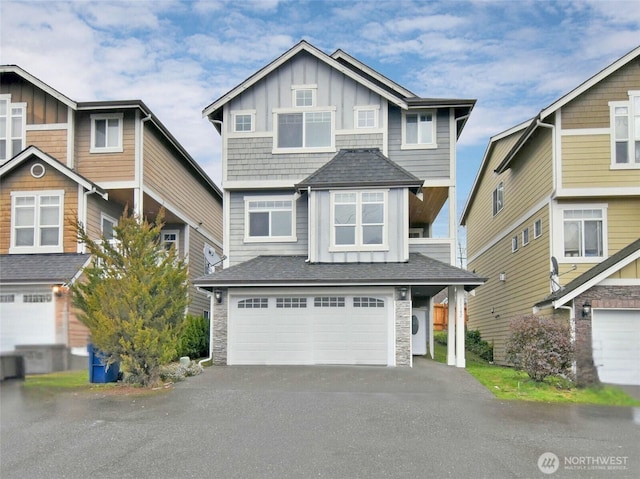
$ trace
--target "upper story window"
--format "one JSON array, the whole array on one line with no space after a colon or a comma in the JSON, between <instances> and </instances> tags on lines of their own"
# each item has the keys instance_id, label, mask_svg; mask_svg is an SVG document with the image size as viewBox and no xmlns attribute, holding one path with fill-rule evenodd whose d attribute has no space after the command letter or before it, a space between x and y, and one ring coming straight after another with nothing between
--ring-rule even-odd
<instances>
[{"instance_id":1,"label":"upper story window","mask_svg":"<svg viewBox=\"0 0 640 479\"><path fill-rule=\"evenodd\" d=\"M640 168L640 91L632 92L629 95L629 101L621 102L610 102L611 118L611 146L612 156L611 163L613 168Z\"/></svg>"},{"instance_id":2,"label":"upper story window","mask_svg":"<svg viewBox=\"0 0 640 479\"><path fill-rule=\"evenodd\" d=\"M292 85L292 95L293 93L292 104L296 107L312 107L316 106L316 97L317 85Z\"/></svg>"},{"instance_id":3,"label":"upper story window","mask_svg":"<svg viewBox=\"0 0 640 479\"><path fill-rule=\"evenodd\" d=\"M497 187L493 191L492 200L492 204L493 216L497 215L503 208L504 204L504 187L503 182L500 182Z\"/></svg>"},{"instance_id":4,"label":"upper story window","mask_svg":"<svg viewBox=\"0 0 640 479\"><path fill-rule=\"evenodd\" d=\"M99 114L91 115L91 142L90 153L102 153L123 152L123 114L117 113L115 114Z\"/></svg>"},{"instance_id":5,"label":"upper story window","mask_svg":"<svg viewBox=\"0 0 640 479\"><path fill-rule=\"evenodd\" d=\"M415 112L403 112L402 131L402 148L409 149L436 148L436 115L435 111L429 111Z\"/></svg>"},{"instance_id":6,"label":"upper story window","mask_svg":"<svg viewBox=\"0 0 640 479\"><path fill-rule=\"evenodd\" d=\"M295 203L291 196L276 196L272 197L245 197L245 242L269 242L296 241L294 224L295 214Z\"/></svg>"},{"instance_id":7,"label":"upper story window","mask_svg":"<svg viewBox=\"0 0 640 479\"><path fill-rule=\"evenodd\" d=\"M530 236L528 227L527 227L523 229L522 234L522 246L524 246L528 244L529 242L529 238Z\"/></svg>"},{"instance_id":8,"label":"upper story window","mask_svg":"<svg viewBox=\"0 0 640 479\"><path fill-rule=\"evenodd\" d=\"M173 246L177 253L179 250L179 230L162 230L161 235L161 242L163 246L168 252Z\"/></svg>"},{"instance_id":9,"label":"upper story window","mask_svg":"<svg viewBox=\"0 0 640 479\"><path fill-rule=\"evenodd\" d=\"M44 253L63 252L62 240L63 236L63 191L15 192L11 192L12 202L11 230L11 244L10 253Z\"/></svg>"},{"instance_id":10,"label":"upper story window","mask_svg":"<svg viewBox=\"0 0 640 479\"><path fill-rule=\"evenodd\" d=\"M534 240L542 235L542 221L539 219L534 222Z\"/></svg>"},{"instance_id":11,"label":"upper story window","mask_svg":"<svg viewBox=\"0 0 640 479\"><path fill-rule=\"evenodd\" d=\"M367 107L354 107L355 117L355 124L357 129L377 128L378 124L378 107L365 106Z\"/></svg>"},{"instance_id":12,"label":"upper story window","mask_svg":"<svg viewBox=\"0 0 640 479\"><path fill-rule=\"evenodd\" d=\"M10 99L10 95L0 95L0 163L5 161L16 155L24 149L25 144L26 110L26 103L11 103Z\"/></svg>"},{"instance_id":13,"label":"upper story window","mask_svg":"<svg viewBox=\"0 0 640 479\"><path fill-rule=\"evenodd\" d=\"M255 111L238 111L232 113L233 119L233 131L236 133L240 133L255 132Z\"/></svg>"},{"instance_id":14,"label":"upper story window","mask_svg":"<svg viewBox=\"0 0 640 479\"><path fill-rule=\"evenodd\" d=\"M379 250L386 247L387 237L386 217L387 213L387 191L359 191L357 192L332 192L332 230L331 246L333 250Z\"/></svg>"},{"instance_id":15,"label":"upper story window","mask_svg":"<svg viewBox=\"0 0 640 479\"><path fill-rule=\"evenodd\" d=\"M334 148L334 111L315 111L294 112L276 112L276 126L277 130L276 139L276 151L285 152L289 152L294 149L320 149L323 151Z\"/></svg>"},{"instance_id":16,"label":"upper story window","mask_svg":"<svg viewBox=\"0 0 640 479\"><path fill-rule=\"evenodd\" d=\"M118 221L114 218L102 213L101 216L101 232L103 237L110 241L114 240L115 236L114 228L118 225Z\"/></svg>"},{"instance_id":17,"label":"upper story window","mask_svg":"<svg viewBox=\"0 0 640 479\"><path fill-rule=\"evenodd\" d=\"M518 237L517 235L512 237L512 252L516 252L518 249L519 248L518 243Z\"/></svg>"},{"instance_id":18,"label":"upper story window","mask_svg":"<svg viewBox=\"0 0 640 479\"><path fill-rule=\"evenodd\" d=\"M563 208L562 213L563 229L562 227L563 241L563 254L565 258L603 258L606 250L606 208L589 205L584 207L580 207L572 206Z\"/></svg>"}]
</instances>

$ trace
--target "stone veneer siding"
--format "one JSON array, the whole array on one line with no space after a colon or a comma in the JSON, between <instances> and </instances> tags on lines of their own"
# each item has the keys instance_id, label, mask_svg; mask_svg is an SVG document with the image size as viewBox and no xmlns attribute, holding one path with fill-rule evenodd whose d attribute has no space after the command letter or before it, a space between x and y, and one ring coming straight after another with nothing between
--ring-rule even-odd
<instances>
[{"instance_id":1,"label":"stone veneer siding","mask_svg":"<svg viewBox=\"0 0 640 479\"><path fill-rule=\"evenodd\" d=\"M411 348L411 301L407 300L395 300L395 331L396 335L395 342L395 352L396 366L405 366L409 367L412 365Z\"/></svg>"},{"instance_id":2,"label":"stone veneer siding","mask_svg":"<svg viewBox=\"0 0 640 479\"><path fill-rule=\"evenodd\" d=\"M228 290L224 289L222 291L222 301L219 305L214 298L213 319L213 356L212 361L214 365L227 365L227 339L228 303Z\"/></svg>"},{"instance_id":3,"label":"stone veneer siding","mask_svg":"<svg viewBox=\"0 0 640 479\"><path fill-rule=\"evenodd\" d=\"M576 378L578 385L587 385L600 382L593 359L592 336L592 315L582 318L582 310L584 303L590 302L592 309L607 308L611 309L626 308L640 308L640 286L595 286L574 299L575 325L575 344Z\"/></svg>"}]
</instances>

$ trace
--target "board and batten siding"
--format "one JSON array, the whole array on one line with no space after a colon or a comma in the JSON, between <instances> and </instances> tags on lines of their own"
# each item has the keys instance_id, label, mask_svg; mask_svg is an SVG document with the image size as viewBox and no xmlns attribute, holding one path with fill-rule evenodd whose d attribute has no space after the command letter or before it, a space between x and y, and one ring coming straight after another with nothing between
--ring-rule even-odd
<instances>
[{"instance_id":1,"label":"board and batten siding","mask_svg":"<svg viewBox=\"0 0 640 479\"><path fill-rule=\"evenodd\" d=\"M354 128L354 106L382 106L382 100L379 95L306 52L301 52L238 96L230 101L229 112L252 110L256 111L256 121L255 132L273 132L273 109L293 107L292 85L317 85L315 108L337 106L335 130L349 130ZM228 121L226 127L229 133L233 131L232 121ZM379 127L384 127L382 118Z\"/></svg>"},{"instance_id":2,"label":"board and batten siding","mask_svg":"<svg viewBox=\"0 0 640 479\"><path fill-rule=\"evenodd\" d=\"M153 127L146 125L144 127L144 152L143 167L144 185L160 196L184 214L188 215L190 220L195 224L202 223L203 227L222 243L222 199L214 197L215 193L202 184L203 180L196 177L197 173L184 164L184 159L175 154Z\"/></svg>"},{"instance_id":3,"label":"board and batten siding","mask_svg":"<svg viewBox=\"0 0 640 479\"><path fill-rule=\"evenodd\" d=\"M273 196L293 196L293 191L274 190L266 192L231 192L229 210L229 252L224 253L229 257L229 267L262 255L308 255L307 245L308 233L308 202L306 194L301 196L296 202L296 214L295 229L298 241L292 242L245 242L245 205L244 200L245 196L257 197L262 196L268 197Z\"/></svg>"},{"instance_id":4,"label":"board and batten siding","mask_svg":"<svg viewBox=\"0 0 640 479\"><path fill-rule=\"evenodd\" d=\"M229 138L227 142L227 164L226 179L230 181L281 180L291 179L293 183L301 180L313 173L333 158L340 149L365 148L382 148L382 133L363 133L361 134L342 134L336 135L336 152L318 153L273 154L273 137L240 137Z\"/></svg>"},{"instance_id":5,"label":"board and batten siding","mask_svg":"<svg viewBox=\"0 0 640 479\"><path fill-rule=\"evenodd\" d=\"M549 251L550 251L548 223L549 219L548 207L546 206L521 223L508 234L479 257L469 263L467 268L488 279L485 284L477 288L475 295L468 295L468 329L473 330L479 329L483 339L494 345L494 357L497 362L504 362L504 343L509 333L509 322L519 316L531 314L533 305L551 293L549 280L550 262ZM539 219L543 225L542 235L534 239L533 232L533 223ZM522 245L522 230L529 228L530 239L528 245ZM519 247L516 252L512 252L511 238L518 235ZM500 273L506 273L506 281L500 281Z\"/></svg>"},{"instance_id":6,"label":"board and batten siding","mask_svg":"<svg viewBox=\"0 0 640 479\"><path fill-rule=\"evenodd\" d=\"M599 134L589 135L569 136L565 134L562 139L562 188L600 188L637 187L640 195L640 169L611 169L612 162L610 136Z\"/></svg>"},{"instance_id":7,"label":"board and batten siding","mask_svg":"<svg viewBox=\"0 0 640 479\"><path fill-rule=\"evenodd\" d=\"M331 193L327 191L318 191L313 193L312 202L315 198L315 212L316 249L314 257L321 263L386 262L401 262L407 260L408 254L404 249L405 241L403 224L408 222L406 205L403 199L406 192L402 189L395 188L388 190L387 215L385 221L387 228L387 248L383 251L330 251L331 236L333 232L333 226L331 222Z\"/></svg>"},{"instance_id":8,"label":"board and batten siding","mask_svg":"<svg viewBox=\"0 0 640 479\"><path fill-rule=\"evenodd\" d=\"M60 162L66 165L67 161L67 129L59 130L26 130L26 146L32 145L35 146L46 153L55 158Z\"/></svg>"},{"instance_id":9,"label":"board and batten siding","mask_svg":"<svg viewBox=\"0 0 640 479\"><path fill-rule=\"evenodd\" d=\"M75 168L78 173L97 183L117 181L135 181L135 120L133 111L124 111L123 136L123 152L113 153L90 153L91 131L91 112L77 112L75 143ZM112 111L106 111L100 113L115 113Z\"/></svg>"},{"instance_id":10,"label":"board and batten siding","mask_svg":"<svg viewBox=\"0 0 640 479\"><path fill-rule=\"evenodd\" d=\"M436 135L437 149L401 149L402 137L402 114L400 108L393 106L389 106L389 129L388 150L390 159L419 178L430 180L451 178L451 154L450 149L456 146L451 144L449 121L449 110L438 110L436 117Z\"/></svg>"},{"instance_id":11,"label":"board and batten siding","mask_svg":"<svg viewBox=\"0 0 640 479\"><path fill-rule=\"evenodd\" d=\"M637 65L637 61L633 61L624 66L577 97L562 108L562 129L610 128L610 111L608 101L626 101L630 98L628 92L632 90L640 90L640 70Z\"/></svg>"},{"instance_id":12,"label":"board and batten siding","mask_svg":"<svg viewBox=\"0 0 640 479\"><path fill-rule=\"evenodd\" d=\"M77 183L48 165L38 160L32 160L24 162L2 178L0 193L0 254L8 254L11 240L11 191L17 191L21 192L51 190L64 190L63 204L64 208L63 219L63 252L68 253L75 253L77 249L77 243L75 231L71 225L77 219L78 203L78 187ZM46 172L41 178L34 178L30 172L31 168L36 162L44 165Z\"/></svg>"},{"instance_id":13,"label":"board and batten siding","mask_svg":"<svg viewBox=\"0 0 640 479\"><path fill-rule=\"evenodd\" d=\"M12 73L4 73L0 82L0 94L7 94L11 95L11 103L27 103L26 122L27 125L59 124L67 123L68 107L63 103L54 97L48 94L33 84Z\"/></svg>"}]
</instances>

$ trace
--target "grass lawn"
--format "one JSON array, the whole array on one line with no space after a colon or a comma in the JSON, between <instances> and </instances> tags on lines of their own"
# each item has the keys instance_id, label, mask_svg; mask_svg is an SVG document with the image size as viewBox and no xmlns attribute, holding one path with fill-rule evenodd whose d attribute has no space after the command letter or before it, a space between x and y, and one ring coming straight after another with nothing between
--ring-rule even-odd
<instances>
[{"instance_id":1,"label":"grass lawn","mask_svg":"<svg viewBox=\"0 0 640 479\"><path fill-rule=\"evenodd\" d=\"M530 379L526 373L509 368L490 364L467 350L466 357L466 369L473 376L499 399L532 401L556 403L569 403L590 404L614 406L640 406L640 401L631 397L621 389L613 386L608 386L584 388L570 387L565 382L556 378L547 378L543 383L538 383ZM436 343L434 350L435 361L446 362L446 346Z\"/></svg>"}]
</instances>

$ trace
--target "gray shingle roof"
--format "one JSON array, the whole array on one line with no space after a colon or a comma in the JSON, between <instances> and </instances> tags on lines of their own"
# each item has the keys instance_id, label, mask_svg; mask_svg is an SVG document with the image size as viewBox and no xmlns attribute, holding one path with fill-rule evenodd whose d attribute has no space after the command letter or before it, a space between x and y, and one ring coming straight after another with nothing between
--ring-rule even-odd
<instances>
[{"instance_id":1,"label":"gray shingle roof","mask_svg":"<svg viewBox=\"0 0 640 479\"><path fill-rule=\"evenodd\" d=\"M424 181L412 174L384 156L378 148L368 149L348 149L340 150L333 159L295 186L298 190L303 190L310 186L312 188L360 187L369 186L378 187L387 186L408 187L416 190L422 186Z\"/></svg>"},{"instance_id":2,"label":"gray shingle roof","mask_svg":"<svg viewBox=\"0 0 640 479\"><path fill-rule=\"evenodd\" d=\"M638 239L605 260L588 270L584 273L577 277L559 290L551 294L535 305L539 307L565 297L589 281L595 278L632 254L640 250L640 239Z\"/></svg>"},{"instance_id":3,"label":"gray shingle roof","mask_svg":"<svg viewBox=\"0 0 640 479\"><path fill-rule=\"evenodd\" d=\"M198 278L193 284L203 287L228 286L269 286L342 285L465 285L471 289L484 283L485 279L465 270L444 263L417 253L412 253L408 262L396 263L308 263L305 256L261 256L212 274Z\"/></svg>"},{"instance_id":4,"label":"gray shingle roof","mask_svg":"<svg viewBox=\"0 0 640 479\"><path fill-rule=\"evenodd\" d=\"M90 258L89 254L22 254L0 255L0 283L67 283L75 276Z\"/></svg>"}]
</instances>

